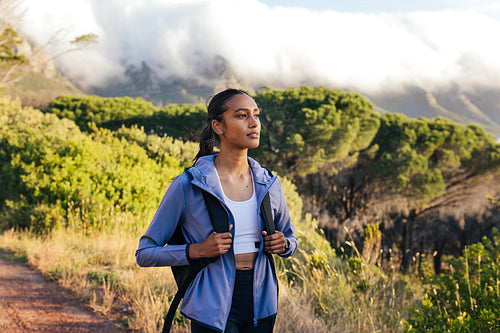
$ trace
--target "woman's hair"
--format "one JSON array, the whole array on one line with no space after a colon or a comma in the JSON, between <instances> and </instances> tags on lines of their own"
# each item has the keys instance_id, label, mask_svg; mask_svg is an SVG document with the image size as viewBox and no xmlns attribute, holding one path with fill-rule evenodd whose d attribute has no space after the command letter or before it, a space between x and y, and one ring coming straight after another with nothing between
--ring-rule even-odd
<instances>
[{"instance_id":1,"label":"woman's hair","mask_svg":"<svg viewBox=\"0 0 500 333\"><path fill-rule=\"evenodd\" d=\"M223 119L223 113L228 109L226 104L230 99L236 95L243 94L250 96L247 92L237 89L229 88L214 95L210 98L207 107L208 115L206 124L200 136L199 151L194 160L194 164L202 156L210 155L214 153L214 146L220 143L219 135L212 129L212 121L216 120L222 123Z\"/></svg>"}]
</instances>

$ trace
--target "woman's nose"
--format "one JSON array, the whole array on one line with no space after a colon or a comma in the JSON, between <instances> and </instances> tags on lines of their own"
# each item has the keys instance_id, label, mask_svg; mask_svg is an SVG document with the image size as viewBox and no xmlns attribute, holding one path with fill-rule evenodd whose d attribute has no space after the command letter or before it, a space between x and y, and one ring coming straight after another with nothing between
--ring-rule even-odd
<instances>
[{"instance_id":1,"label":"woman's nose","mask_svg":"<svg viewBox=\"0 0 500 333\"><path fill-rule=\"evenodd\" d=\"M255 117L251 117L250 120L251 118L249 126L251 127L255 127L259 125L260 123L260 122L259 118Z\"/></svg>"}]
</instances>

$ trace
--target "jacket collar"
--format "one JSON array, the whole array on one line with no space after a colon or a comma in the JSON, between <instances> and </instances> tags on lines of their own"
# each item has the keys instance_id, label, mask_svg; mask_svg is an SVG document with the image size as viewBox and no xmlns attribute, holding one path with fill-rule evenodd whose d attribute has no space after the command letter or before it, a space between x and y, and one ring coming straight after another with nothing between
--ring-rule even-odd
<instances>
[{"instance_id":1,"label":"jacket collar","mask_svg":"<svg viewBox=\"0 0 500 333\"><path fill-rule=\"evenodd\" d=\"M194 166L186 170L187 173L191 175L192 179L191 183L196 186L216 196L221 200L223 200L222 190L219 184L219 180L215 169L214 160L217 154L200 157ZM277 178L277 177L267 169L263 167L256 161L252 158L248 156L248 162L252 170L253 174L256 192L259 202Z\"/></svg>"}]
</instances>

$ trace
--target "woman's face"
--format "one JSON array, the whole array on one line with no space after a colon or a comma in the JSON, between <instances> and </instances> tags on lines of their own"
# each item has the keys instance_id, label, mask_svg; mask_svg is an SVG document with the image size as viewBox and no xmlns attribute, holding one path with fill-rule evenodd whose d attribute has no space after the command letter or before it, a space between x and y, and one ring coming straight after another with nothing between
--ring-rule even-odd
<instances>
[{"instance_id":1,"label":"woman's face","mask_svg":"<svg viewBox=\"0 0 500 333\"><path fill-rule=\"evenodd\" d=\"M240 149L255 148L259 145L261 125L259 118L260 112L254 100L249 96L245 94L239 94L232 97L226 104L227 109L223 115L223 123L213 120L212 125L213 129L219 136L221 144L221 148L226 145L230 145Z\"/></svg>"}]
</instances>

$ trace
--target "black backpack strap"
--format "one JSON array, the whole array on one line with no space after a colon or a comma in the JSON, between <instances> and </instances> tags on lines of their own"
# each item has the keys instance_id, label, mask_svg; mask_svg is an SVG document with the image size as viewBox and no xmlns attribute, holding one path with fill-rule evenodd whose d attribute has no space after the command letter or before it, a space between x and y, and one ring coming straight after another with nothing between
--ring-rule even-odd
<instances>
[{"instance_id":1,"label":"black backpack strap","mask_svg":"<svg viewBox=\"0 0 500 333\"><path fill-rule=\"evenodd\" d=\"M198 260L194 264L183 266L172 266L171 268L178 286L178 290L176 293L165 318L165 322L163 328L162 333L166 333L170 332L171 326L177 309L187 289L198 273L211 262L216 261L219 257ZM218 199L209 193L201 189L205 203L214 231L218 233L227 232L229 229L229 218L226 211ZM180 228L177 229L174 238L183 238ZM182 244L182 242L174 242L177 244Z\"/></svg>"},{"instance_id":2,"label":"black backpack strap","mask_svg":"<svg viewBox=\"0 0 500 333\"><path fill-rule=\"evenodd\" d=\"M179 286L177 291L170 305L169 309L165 318L164 327L163 325L162 333L166 333L170 332L171 326L177 309L187 289L196 276L203 268L209 264L209 260L201 260L203 261L198 261L192 265L189 265L189 269L187 273L187 276L181 285ZM186 267L185 265L180 267Z\"/></svg>"},{"instance_id":3,"label":"black backpack strap","mask_svg":"<svg viewBox=\"0 0 500 333\"><path fill-rule=\"evenodd\" d=\"M213 228L215 232L220 233L227 232L229 229L229 220L228 215L226 211L218 199L206 191L202 190L203 195L207 209Z\"/></svg>"},{"instance_id":4,"label":"black backpack strap","mask_svg":"<svg viewBox=\"0 0 500 333\"><path fill-rule=\"evenodd\" d=\"M264 219L265 225L265 229L268 234L274 234L275 232L275 225L274 221L272 217L271 206L269 192L266 192L266 194L263 199L260 209Z\"/></svg>"},{"instance_id":5,"label":"black backpack strap","mask_svg":"<svg viewBox=\"0 0 500 333\"><path fill-rule=\"evenodd\" d=\"M260 209L264 220L265 226L265 230L269 234L275 234L275 224L272 215L270 199L269 192L267 192L262 201ZM272 254L265 252L271 264L272 272L276 280L278 293L279 293L279 288L278 281L276 273L274 258Z\"/></svg>"}]
</instances>

